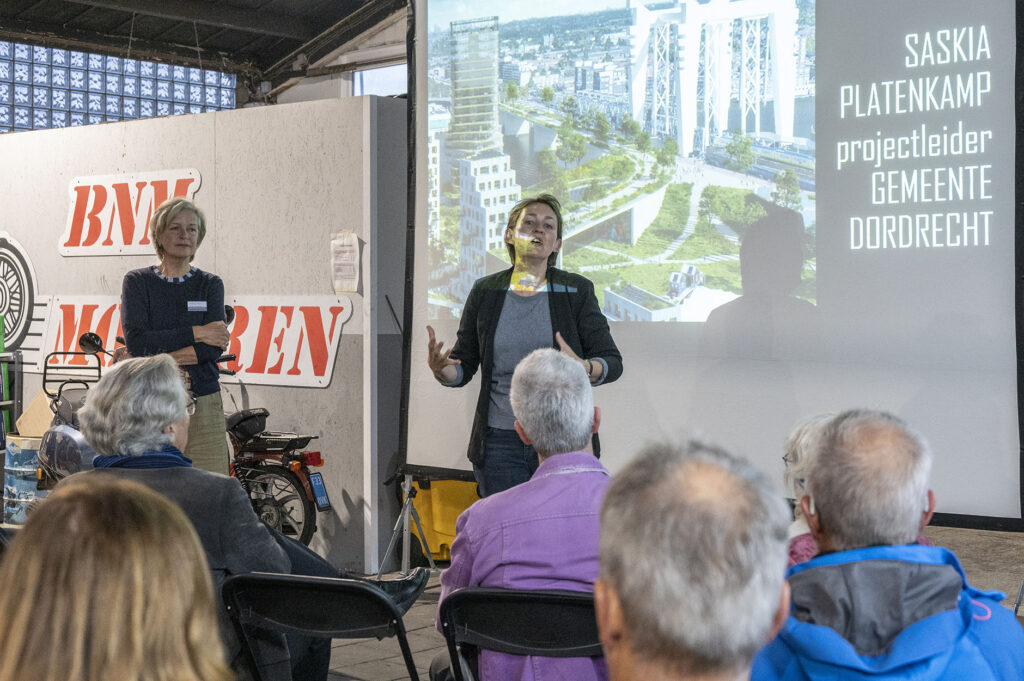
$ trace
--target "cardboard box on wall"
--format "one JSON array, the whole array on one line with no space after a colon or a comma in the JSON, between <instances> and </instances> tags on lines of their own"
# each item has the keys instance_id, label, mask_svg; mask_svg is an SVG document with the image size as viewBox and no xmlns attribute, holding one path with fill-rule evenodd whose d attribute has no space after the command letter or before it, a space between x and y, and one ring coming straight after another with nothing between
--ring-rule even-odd
<instances>
[{"instance_id":1,"label":"cardboard box on wall","mask_svg":"<svg viewBox=\"0 0 1024 681\"><path fill-rule=\"evenodd\" d=\"M50 401L45 392L39 391L33 398L16 422L17 433L23 437L41 437L49 427L53 416L50 406Z\"/></svg>"}]
</instances>

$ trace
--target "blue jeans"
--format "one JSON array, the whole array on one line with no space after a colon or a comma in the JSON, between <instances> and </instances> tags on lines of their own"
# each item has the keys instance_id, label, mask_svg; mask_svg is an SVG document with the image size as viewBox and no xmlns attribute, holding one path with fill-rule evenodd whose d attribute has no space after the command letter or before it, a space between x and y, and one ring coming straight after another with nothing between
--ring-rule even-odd
<instances>
[{"instance_id":1,"label":"blue jeans","mask_svg":"<svg viewBox=\"0 0 1024 681\"><path fill-rule=\"evenodd\" d=\"M528 480L539 465L538 456L533 447L522 442L515 430L500 429L488 427L484 437L484 460L482 466L473 466L480 496L485 497L503 491Z\"/></svg>"}]
</instances>

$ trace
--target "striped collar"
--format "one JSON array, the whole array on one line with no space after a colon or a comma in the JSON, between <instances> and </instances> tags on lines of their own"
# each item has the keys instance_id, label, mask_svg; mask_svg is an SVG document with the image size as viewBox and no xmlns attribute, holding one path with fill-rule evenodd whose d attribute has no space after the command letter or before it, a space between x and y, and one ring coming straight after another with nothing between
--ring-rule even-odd
<instances>
[{"instance_id":1,"label":"striped collar","mask_svg":"<svg viewBox=\"0 0 1024 681\"><path fill-rule=\"evenodd\" d=\"M194 275L199 270L194 266L190 267L190 269L185 275L178 277L168 277L162 273L158 267L154 265L151 269L156 276L165 281L172 283L182 283Z\"/></svg>"}]
</instances>

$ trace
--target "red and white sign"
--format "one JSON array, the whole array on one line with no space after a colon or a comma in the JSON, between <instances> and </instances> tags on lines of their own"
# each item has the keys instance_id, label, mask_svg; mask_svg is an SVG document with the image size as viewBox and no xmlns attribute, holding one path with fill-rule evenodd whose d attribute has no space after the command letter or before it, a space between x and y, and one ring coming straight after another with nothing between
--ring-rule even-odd
<instances>
[{"instance_id":1,"label":"red and white sign","mask_svg":"<svg viewBox=\"0 0 1024 681\"><path fill-rule=\"evenodd\" d=\"M148 232L149 221L156 207L169 198L179 196L192 199L202 183L198 169L189 168L118 175L76 177L70 183L68 217L64 233L60 238L58 249L62 256L130 255L135 254L152 255L154 251Z\"/></svg>"},{"instance_id":2,"label":"red and white sign","mask_svg":"<svg viewBox=\"0 0 1024 681\"><path fill-rule=\"evenodd\" d=\"M231 326L228 353L237 355L238 361L225 365L238 373L233 377L222 377L222 382L313 387L327 387L330 383L343 324L349 319L352 313L352 305L348 296L240 296L227 301L235 309L235 318Z\"/></svg>"},{"instance_id":3,"label":"red and white sign","mask_svg":"<svg viewBox=\"0 0 1024 681\"><path fill-rule=\"evenodd\" d=\"M345 296L253 296L238 296L228 301L234 308L236 317L230 328L230 342L227 352L238 356L237 361L223 365L237 372L237 376L222 376L220 382L326 388L330 384L343 325L352 315L351 301ZM120 299L113 296L55 296L51 304L38 369L42 372L43 362L49 361L52 366L84 366L88 360L83 357L54 355L47 360L49 353L78 351L78 337L91 330L100 336L105 348L113 349L117 335L123 335L120 324ZM101 363L106 367L110 359L102 356Z\"/></svg>"}]
</instances>

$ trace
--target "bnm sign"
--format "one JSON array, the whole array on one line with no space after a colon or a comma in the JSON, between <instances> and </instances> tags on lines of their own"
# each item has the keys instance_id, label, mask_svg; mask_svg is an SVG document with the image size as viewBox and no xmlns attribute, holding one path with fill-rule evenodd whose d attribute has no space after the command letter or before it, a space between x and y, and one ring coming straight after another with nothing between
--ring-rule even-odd
<instances>
[{"instance_id":1,"label":"bnm sign","mask_svg":"<svg viewBox=\"0 0 1024 681\"><path fill-rule=\"evenodd\" d=\"M70 186L67 224L57 247L62 256L82 256L152 254L153 249L148 232L149 221L156 207L169 198L179 196L192 199L202 183L198 170L192 168L117 175L93 176L73 178Z\"/></svg>"}]
</instances>

